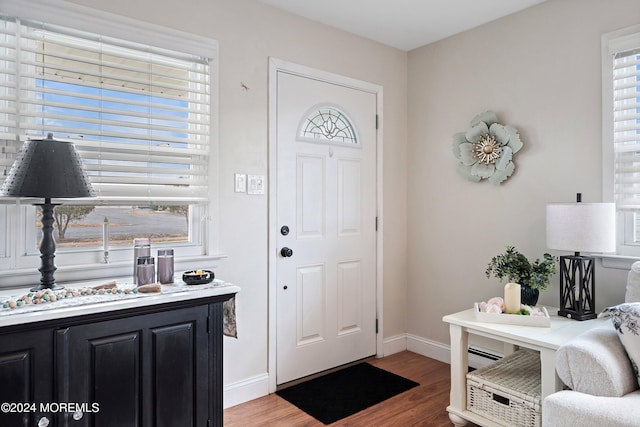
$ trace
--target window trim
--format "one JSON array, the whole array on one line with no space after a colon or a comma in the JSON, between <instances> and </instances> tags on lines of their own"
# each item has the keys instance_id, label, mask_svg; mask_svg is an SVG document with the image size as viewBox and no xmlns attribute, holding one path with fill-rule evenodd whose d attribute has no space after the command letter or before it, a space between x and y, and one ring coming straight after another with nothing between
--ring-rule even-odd
<instances>
[{"instance_id":1,"label":"window trim","mask_svg":"<svg viewBox=\"0 0 640 427\"><path fill-rule=\"evenodd\" d=\"M103 35L166 48L211 58L210 69L211 100L209 174L208 196L209 200L204 213L200 219L202 255L187 254L176 258L176 270L192 268L194 262L210 264L214 261L225 257L220 251L220 241L219 222L211 220L219 217L218 136L219 116L219 49L217 40L164 27L59 0L4 0L3 13L91 32L98 27ZM16 209L28 209L28 207L11 204L7 206L7 226L13 233L7 236L7 253L9 260L0 262L0 278L11 277L10 287L29 286L38 281L40 276L36 266L39 262L39 254L21 255L26 253L24 238L27 226L23 215L15 215ZM60 282L98 278L130 276L132 249L116 249L119 254L110 264L102 264L102 248L86 251L88 263L69 265L64 258L64 253L56 254L58 268L55 279Z\"/></svg>"},{"instance_id":2,"label":"window trim","mask_svg":"<svg viewBox=\"0 0 640 427\"><path fill-rule=\"evenodd\" d=\"M602 116L602 192L604 202L614 202L614 177L615 159L613 141L614 124L613 119L613 52L627 50L640 46L640 25L635 25L601 35L601 40ZM630 212L624 212L617 210L616 215L617 228L616 233L617 249L615 255L602 255L603 267L629 269L632 263L640 259L640 245L629 245L625 243L625 232L633 222L629 220Z\"/></svg>"}]
</instances>

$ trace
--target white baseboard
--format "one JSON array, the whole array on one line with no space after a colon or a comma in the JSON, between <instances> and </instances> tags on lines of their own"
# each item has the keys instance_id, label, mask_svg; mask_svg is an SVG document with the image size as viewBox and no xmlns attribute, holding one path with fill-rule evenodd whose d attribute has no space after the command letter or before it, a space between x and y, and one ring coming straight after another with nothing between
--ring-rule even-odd
<instances>
[{"instance_id":1,"label":"white baseboard","mask_svg":"<svg viewBox=\"0 0 640 427\"><path fill-rule=\"evenodd\" d=\"M407 338L406 334L401 334L385 339L383 343L383 354L380 356L383 357L388 356L402 351L407 350Z\"/></svg>"},{"instance_id":2,"label":"white baseboard","mask_svg":"<svg viewBox=\"0 0 640 427\"><path fill-rule=\"evenodd\" d=\"M410 334L407 334L407 350L411 351L416 353L445 363L450 364L450 346L431 340Z\"/></svg>"},{"instance_id":3,"label":"white baseboard","mask_svg":"<svg viewBox=\"0 0 640 427\"><path fill-rule=\"evenodd\" d=\"M450 351L450 346L445 344L409 334L407 334L407 350L411 351L436 360L449 364L451 359ZM504 355L491 350L476 346L472 347L477 351L468 353L468 365L473 368L477 369L490 364Z\"/></svg>"},{"instance_id":4,"label":"white baseboard","mask_svg":"<svg viewBox=\"0 0 640 427\"><path fill-rule=\"evenodd\" d=\"M269 394L269 376L267 372L247 379L223 386L223 408L228 408L261 397L265 396Z\"/></svg>"}]
</instances>

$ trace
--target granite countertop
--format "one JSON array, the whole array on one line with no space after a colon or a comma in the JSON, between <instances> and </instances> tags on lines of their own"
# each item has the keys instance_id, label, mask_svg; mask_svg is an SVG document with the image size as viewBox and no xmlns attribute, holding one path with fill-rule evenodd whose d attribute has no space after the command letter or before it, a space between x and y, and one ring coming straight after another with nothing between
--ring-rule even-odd
<instances>
[{"instance_id":1,"label":"granite countertop","mask_svg":"<svg viewBox=\"0 0 640 427\"><path fill-rule=\"evenodd\" d=\"M93 281L65 284L65 289L75 292L76 296L61 297L52 302L43 302L39 304L28 303L14 308L7 307L10 301L16 301L31 292L28 288L0 289L0 327L76 316L100 312L104 312L127 308L141 307L169 302L195 299L220 295L235 294L241 291L239 286L217 279L208 284L198 285L185 285L180 278L176 277L174 284L161 285L161 292L149 293L134 292L135 288L130 278L115 279L116 286L120 293L97 293L89 295L81 295L80 291L89 290L95 286L109 282L109 280Z\"/></svg>"}]
</instances>

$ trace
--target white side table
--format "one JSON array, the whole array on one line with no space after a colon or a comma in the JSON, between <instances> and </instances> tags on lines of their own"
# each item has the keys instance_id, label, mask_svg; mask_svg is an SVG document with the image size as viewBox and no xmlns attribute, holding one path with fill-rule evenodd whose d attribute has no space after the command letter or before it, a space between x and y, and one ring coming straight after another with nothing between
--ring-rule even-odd
<instances>
[{"instance_id":1,"label":"white side table","mask_svg":"<svg viewBox=\"0 0 640 427\"><path fill-rule=\"evenodd\" d=\"M447 408L451 420L455 426L466 426L469 421L482 426L497 426L494 422L467 410L466 393L466 374L468 370L468 334L483 336L504 343L504 356L511 354L518 347L523 347L539 351L541 362L541 398L543 399L550 394L562 389L562 384L556 374L555 367L555 353L560 346L572 338L590 329L610 325L610 321L606 319L597 319L585 321L578 321L565 318L557 315L557 309L548 308L551 319L551 328L477 322L475 318L474 310L470 309L442 317L444 322L449 323L451 344L451 381L450 404Z\"/></svg>"}]
</instances>

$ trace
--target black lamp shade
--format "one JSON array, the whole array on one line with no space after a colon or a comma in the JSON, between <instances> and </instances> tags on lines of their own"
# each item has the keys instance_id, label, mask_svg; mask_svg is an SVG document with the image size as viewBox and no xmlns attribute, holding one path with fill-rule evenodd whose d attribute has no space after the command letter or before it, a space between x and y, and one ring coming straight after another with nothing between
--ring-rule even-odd
<instances>
[{"instance_id":1,"label":"black lamp shade","mask_svg":"<svg viewBox=\"0 0 640 427\"><path fill-rule=\"evenodd\" d=\"M18 197L31 197L44 198L44 203L39 205L42 209L42 229L43 235L40 246L41 257L41 266L39 270L41 274L40 285L33 288L33 292L44 289L61 289L55 282L54 274L57 268L54 262L55 254L55 240L53 236L54 222L53 212L56 205L51 202L51 198L70 198L89 197L93 196L93 189L83 168L82 162L72 143L54 140L52 134L48 134L47 139L37 140L30 140L25 142L4 183L0 192L3 196Z\"/></svg>"},{"instance_id":2,"label":"black lamp shade","mask_svg":"<svg viewBox=\"0 0 640 427\"><path fill-rule=\"evenodd\" d=\"M93 189L83 167L81 159L72 143L54 140L50 133L46 139L38 140L30 140L25 142L2 187L2 195L13 197L68 198L89 197L93 196Z\"/></svg>"}]
</instances>

